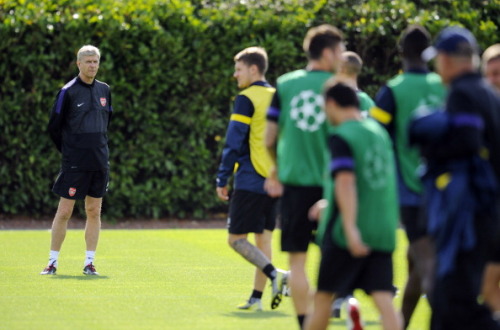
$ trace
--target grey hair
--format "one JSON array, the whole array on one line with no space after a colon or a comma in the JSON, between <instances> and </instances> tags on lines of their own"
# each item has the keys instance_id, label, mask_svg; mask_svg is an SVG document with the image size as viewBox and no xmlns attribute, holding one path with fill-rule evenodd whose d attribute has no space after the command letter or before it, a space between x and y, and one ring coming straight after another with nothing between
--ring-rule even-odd
<instances>
[{"instance_id":1,"label":"grey hair","mask_svg":"<svg viewBox=\"0 0 500 330\"><path fill-rule=\"evenodd\" d=\"M84 46L80 48L77 54L77 61L81 61L84 56L98 56L99 60L100 58L100 52L98 48L94 46L90 45L84 45Z\"/></svg>"}]
</instances>

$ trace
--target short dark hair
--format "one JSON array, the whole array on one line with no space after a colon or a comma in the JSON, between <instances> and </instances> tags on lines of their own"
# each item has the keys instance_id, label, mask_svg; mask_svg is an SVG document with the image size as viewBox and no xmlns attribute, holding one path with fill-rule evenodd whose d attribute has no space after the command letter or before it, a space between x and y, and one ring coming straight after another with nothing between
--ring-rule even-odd
<instances>
[{"instance_id":1,"label":"short dark hair","mask_svg":"<svg viewBox=\"0 0 500 330\"><path fill-rule=\"evenodd\" d=\"M268 58L267 53L264 48L260 47L248 47L235 55L234 60L236 62L244 62L247 66L256 65L258 69L261 74L266 74L268 67Z\"/></svg>"},{"instance_id":2,"label":"short dark hair","mask_svg":"<svg viewBox=\"0 0 500 330\"><path fill-rule=\"evenodd\" d=\"M402 54L403 58L413 61L422 61L421 56L422 52L428 47L430 46L431 41L431 37L428 31L422 26L415 24L407 27L403 32L400 38L399 43L399 49Z\"/></svg>"},{"instance_id":3,"label":"short dark hair","mask_svg":"<svg viewBox=\"0 0 500 330\"><path fill-rule=\"evenodd\" d=\"M342 82L337 81L334 79L329 81L325 84L324 95L325 101L329 99L333 100L337 103L342 107L355 107L359 109L359 100L358 96L356 92L353 88Z\"/></svg>"},{"instance_id":4,"label":"short dark hair","mask_svg":"<svg viewBox=\"0 0 500 330\"><path fill-rule=\"evenodd\" d=\"M303 48L309 59L317 60L321 57L322 53L325 48L333 48L343 41L343 35L341 31L335 27L327 24L325 24L309 29L305 37L303 44Z\"/></svg>"}]
</instances>

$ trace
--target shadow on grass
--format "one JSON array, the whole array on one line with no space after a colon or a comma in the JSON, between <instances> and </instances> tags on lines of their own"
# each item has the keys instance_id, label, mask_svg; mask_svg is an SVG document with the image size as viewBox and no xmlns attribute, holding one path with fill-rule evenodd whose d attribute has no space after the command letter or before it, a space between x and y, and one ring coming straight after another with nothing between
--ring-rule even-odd
<instances>
[{"instance_id":1,"label":"shadow on grass","mask_svg":"<svg viewBox=\"0 0 500 330\"><path fill-rule=\"evenodd\" d=\"M234 317L246 319L262 319L271 318L282 317L280 318L286 317L290 317L290 315L286 313L279 311L234 311L232 312L223 314L223 316L230 317Z\"/></svg>"},{"instance_id":2,"label":"shadow on grass","mask_svg":"<svg viewBox=\"0 0 500 330\"><path fill-rule=\"evenodd\" d=\"M86 281L99 280L104 280L110 278L107 276L103 276L101 275L97 276L91 275L93 276L87 275L56 275L49 277L53 280L67 280L69 279Z\"/></svg>"}]
</instances>

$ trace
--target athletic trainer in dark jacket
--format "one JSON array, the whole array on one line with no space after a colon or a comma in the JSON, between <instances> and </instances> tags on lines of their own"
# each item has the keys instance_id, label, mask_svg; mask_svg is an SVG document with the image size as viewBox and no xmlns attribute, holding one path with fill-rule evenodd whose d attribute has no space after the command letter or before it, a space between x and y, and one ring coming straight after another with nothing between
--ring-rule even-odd
<instances>
[{"instance_id":1,"label":"athletic trainer in dark jacket","mask_svg":"<svg viewBox=\"0 0 500 330\"><path fill-rule=\"evenodd\" d=\"M45 275L55 274L58 263L58 255L65 237L68 222L77 199L85 199L85 207L87 218L85 233L86 247L86 254L83 273L87 275L98 275L93 264L100 230L100 217L102 198L106 192L109 180L109 156L107 132L112 112L110 89L108 85L95 79L99 67L100 53L96 47L88 45L80 49L77 56L77 65L79 69L79 75L64 86L59 92L53 107L48 127L49 133L57 148L62 153L62 162L61 169L52 190L61 197L57 211L52 226L51 248L48 265L40 274Z\"/></svg>"}]
</instances>

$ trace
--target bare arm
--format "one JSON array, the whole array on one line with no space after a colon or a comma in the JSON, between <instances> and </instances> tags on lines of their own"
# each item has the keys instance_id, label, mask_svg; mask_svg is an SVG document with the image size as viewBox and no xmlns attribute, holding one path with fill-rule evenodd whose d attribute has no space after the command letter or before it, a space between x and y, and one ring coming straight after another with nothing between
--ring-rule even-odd
<instances>
[{"instance_id":1,"label":"bare arm","mask_svg":"<svg viewBox=\"0 0 500 330\"><path fill-rule=\"evenodd\" d=\"M265 134L265 141L266 147L271 158L274 164L275 165L276 165L277 157L277 151L276 153L277 145L277 138L279 129L277 123L273 121L267 121L266 129Z\"/></svg>"},{"instance_id":2,"label":"bare arm","mask_svg":"<svg viewBox=\"0 0 500 330\"><path fill-rule=\"evenodd\" d=\"M268 176L265 182L264 188L271 197L278 197L282 195L283 191L283 187L278 178L277 161L277 140L279 128L277 123L273 121L267 121L265 136L265 144L273 164L271 168Z\"/></svg>"},{"instance_id":3,"label":"bare arm","mask_svg":"<svg viewBox=\"0 0 500 330\"><path fill-rule=\"evenodd\" d=\"M362 241L361 236L356 223L358 203L357 197L356 182L355 174L350 171L341 171L336 174L335 179L335 193L336 199L342 218L342 224L347 241L347 245L350 252L354 257L362 257L369 254L369 249Z\"/></svg>"}]
</instances>

